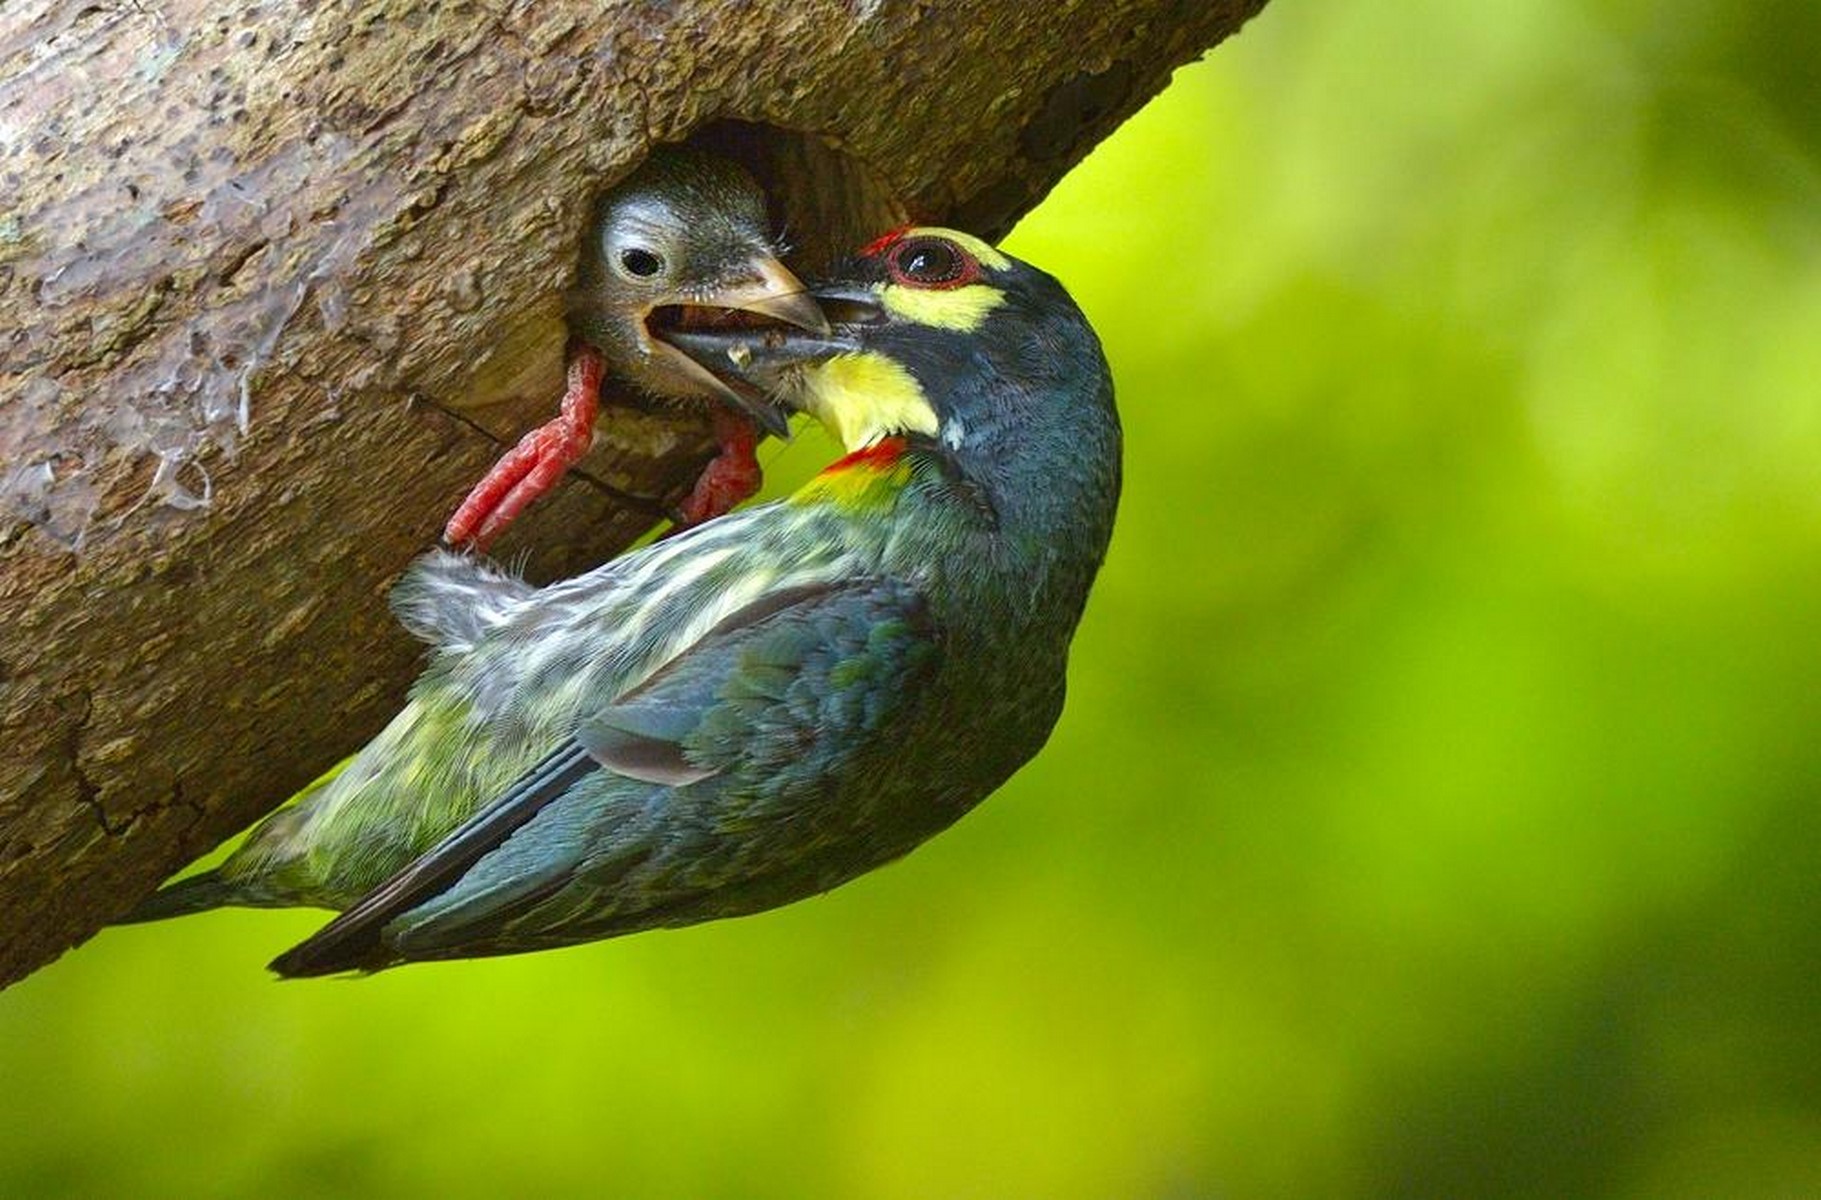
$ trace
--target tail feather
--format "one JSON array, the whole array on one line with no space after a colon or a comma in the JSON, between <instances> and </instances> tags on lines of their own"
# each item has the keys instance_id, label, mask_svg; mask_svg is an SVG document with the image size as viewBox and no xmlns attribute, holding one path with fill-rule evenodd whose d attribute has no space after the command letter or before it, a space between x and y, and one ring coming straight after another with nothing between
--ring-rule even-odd
<instances>
[{"instance_id":1,"label":"tail feather","mask_svg":"<svg viewBox=\"0 0 1821 1200\"><path fill-rule=\"evenodd\" d=\"M132 924L180 916L228 905L247 902L237 884L222 877L219 871L211 870L168 884L147 898L129 912L115 920L114 924Z\"/></svg>"}]
</instances>

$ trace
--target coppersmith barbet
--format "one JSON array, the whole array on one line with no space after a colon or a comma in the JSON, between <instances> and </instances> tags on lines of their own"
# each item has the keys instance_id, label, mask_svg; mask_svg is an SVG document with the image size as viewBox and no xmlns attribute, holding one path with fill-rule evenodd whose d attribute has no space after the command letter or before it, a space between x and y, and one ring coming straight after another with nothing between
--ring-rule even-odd
<instances>
[{"instance_id":1,"label":"coppersmith barbet","mask_svg":"<svg viewBox=\"0 0 1821 1200\"><path fill-rule=\"evenodd\" d=\"M592 445L603 375L609 371L660 402L711 407L719 449L675 515L681 525L700 523L753 495L762 480L754 452L760 429L783 436L788 428L774 408L753 404L655 335L661 327L736 321L743 313L827 332L821 312L779 258L781 251L769 230L764 194L751 176L732 160L698 149L660 146L634 173L600 199L585 240L576 284L566 301L572 341L567 386L558 417L529 433L475 486L444 529L445 543L484 550L528 504L552 488Z\"/></svg>"},{"instance_id":2,"label":"coppersmith barbet","mask_svg":"<svg viewBox=\"0 0 1821 1200\"><path fill-rule=\"evenodd\" d=\"M414 565L393 596L401 621L436 648L404 711L338 775L264 822L218 869L166 886L128 919L153 919L222 905L323 906L345 912L272 965L286 976L380 969L402 963L525 951L757 912L824 891L908 852L990 794L1043 745L1062 708L1068 648L1111 534L1120 483L1120 433L1108 371L1092 329L1056 280L966 234L924 228L882 238L816 293L835 323L826 336L801 328L669 330L671 343L742 390L770 392L827 425L850 452L786 500L725 516L541 590L474 559L436 551Z\"/></svg>"}]
</instances>

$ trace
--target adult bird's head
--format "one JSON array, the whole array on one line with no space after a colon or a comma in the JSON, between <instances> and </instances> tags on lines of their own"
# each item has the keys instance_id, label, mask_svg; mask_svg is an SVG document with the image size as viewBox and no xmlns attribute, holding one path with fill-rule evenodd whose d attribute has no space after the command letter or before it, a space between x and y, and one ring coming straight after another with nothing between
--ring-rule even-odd
<instances>
[{"instance_id":1,"label":"adult bird's head","mask_svg":"<svg viewBox=\"0 0 1821 1200\"><path fill-rule=\"evenodd\" d=\"M780 249L770 234L764 195L752 177L734 161L698 150L662 147L600 201L568 306L570 325L577 335L601 351L614 371L650 394L667 399L721 399L733 402L774 432L784 432L782 420L768 406L753 406L670 342L670 335L678 331L776 321L825 334L829 326L800 280L780 261Z\"/></svg>"},{"instance_id":2,"label":"adult bird's head","mask_svg":"<svg viewBox=\"0 0 1821 1200\"><path fill-rule=\"evenodd\" d=\"M1069 477L1114 497L1118 487L1119 430L1108 372L1096 335L1057 280L968 234L946 229L912 228L881 237L812 292L830 318L833 330L825 336L808 329L697 329L673 334L675 347L750 396L765 393L818 419L853 453L895 437L924 442L976 485L1035 505Z\"/></svg>"}]
</instances>

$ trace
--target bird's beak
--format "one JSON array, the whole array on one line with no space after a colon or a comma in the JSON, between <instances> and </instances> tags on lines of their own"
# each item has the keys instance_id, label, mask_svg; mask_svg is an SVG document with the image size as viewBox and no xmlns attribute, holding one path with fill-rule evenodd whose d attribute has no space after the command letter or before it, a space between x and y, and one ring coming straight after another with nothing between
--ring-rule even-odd
<instances>
[{"instance_id":1,"label":"bird's beak","mask_svg":"<svg viewBox=\"0 0 1821 1200\"><path fill-rule=\"evenodd\" d=\"M776 432L771 420L784 425L788 420L778 403L788 404L788 368L811 364L860 350L858 340L837 330L826 337L780 326L765 330L733 329L678 331L668 335L671 346L689 359L695 370L715 381L717 392L728 396L769 430Z\"/></svg>"},{"instance_id":2,"label":"bird's beak","mask_svg":"<svg viewBox=\"0 0 1821 1200\"><path fill-rule=\"evenodd\" d=\"M711 297L695 303L659 306L648 315L646 325L653 342L675 353L678 368L753 420L759 427L776 436L789 436L788 417L765 398L765 389L726 371L728 349L770 335L795 333L798 329L823 338L831 332L826 317L802 281L770 253L760 253L750 261L745 281L716 291ZM752 314L773 324L764 325L740 320L740 314Z\"/></svg>"},{"instance_id":3,"label":"bird's beak","mask_svg":"<svg viewBox=\"0 0 1821 1200\"><path fill-rule=\"evenodd\" d=\"M827 319L800 279L773 256L764 253L751 261L752 280L717 293L714 298L714 307L753 313L826 336L830 329Z\"/></svg>"},{"instance_id":4,"label":"bird's beak","mask_svg":"<svg viewBox=\"0 0 1821 1200\"><path fill-rule=\"evenodd\" d=\"M779 325L763 328L718 327L670 330L664 335L668 344L691 362L695 369L715 380L719 391L741 395L743 412L760 406L782 421L776 402L788 402L788 376L790 369L861 351L861 327L884 319L876 294L871 288L829 284L806 294L837 318L832 326L825 321L820 331L803 324L795 328Z\"/></svg>"}]
</instances>

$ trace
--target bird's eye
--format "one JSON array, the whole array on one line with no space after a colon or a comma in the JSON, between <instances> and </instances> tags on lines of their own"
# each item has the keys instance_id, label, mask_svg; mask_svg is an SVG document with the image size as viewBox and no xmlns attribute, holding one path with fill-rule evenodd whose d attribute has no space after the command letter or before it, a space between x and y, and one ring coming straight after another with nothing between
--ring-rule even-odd
<instances>
[{"instance_id":1,"label":"bird's eye","mask_svg":"<svg viewBox=\"0 0 1821 1200\"><path fill-rule=\"evenodd\" d=\"M915 287L942 289L958 287L979 279L979 266L971 256L957 244L944 238L926 237L905 238L892 246L886 260L888 271L895 282Z\"/></svg>"},{"instance_id":2,"label":"bird's eye","mask_svg":"<svg viewBox=\"0 0 1821 1200\"><path fill-rule=\"evenodd\" d=\"M620 267L629 275L640 278L649 278L658 274L664 268L663 258L651 251L636 247L623 250L619 256Z\"/></svg>"}]
</instances>

